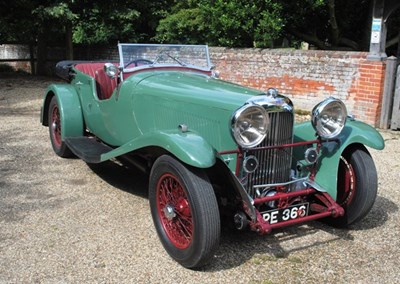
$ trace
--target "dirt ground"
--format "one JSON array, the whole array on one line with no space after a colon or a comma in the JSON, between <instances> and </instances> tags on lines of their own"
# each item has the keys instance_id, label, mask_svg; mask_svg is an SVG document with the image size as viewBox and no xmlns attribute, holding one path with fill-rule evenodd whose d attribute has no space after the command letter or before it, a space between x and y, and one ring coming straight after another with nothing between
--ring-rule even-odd
<instances>
[{"instance_id":1,"label":"dirt ground","mask_svg":"<svg viewBox=\"0 0 400 284\"><path fill-rule=\"evenodd\" d=\"M70 283L87 282L122 283L398 283L400 276L400 215L399 211L400 191L398 184L400 177L400 132L381 131L387 145L384 151L371 151L377 166L379 177L378 197L370 214L351 230L335 229L316 222L275 231L270 235L261 237L251 232L234 232L223 229L220 248L209 265L197 271L185 269L169 258L159 241L152 223L147 196L147 177L136 170L108 162L97 165L89 165L78 159L61 159L53 153L48 136L48 128L41 126L39 119L40 109L45 88L54 79L4 76L0 75L0 283Z\"/></svg>"}]
</instances>

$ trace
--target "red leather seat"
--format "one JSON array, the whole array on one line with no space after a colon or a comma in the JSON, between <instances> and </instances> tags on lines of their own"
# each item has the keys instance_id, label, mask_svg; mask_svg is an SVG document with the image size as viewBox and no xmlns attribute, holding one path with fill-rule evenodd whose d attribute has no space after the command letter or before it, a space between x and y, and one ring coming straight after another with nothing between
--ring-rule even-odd
<instances>
[{"instance_id":1,"label":"red leather seat","mask_svg":"<svg viewBox=\"0 0 400 284\"><path fill-rule=\"evenodd\" d=\"M117 85L117 78L112 78L108 77L104 70L104 63L80 63L76 65L75 64L74 68L90 76L95 79L96 83L96 87L97 95L100 100L109 99ZM113 63L117 66L117 63Z\"/></svg>"},{"instance_id":2,"label":"red leather seat","mask_svg":"<svg viewBox=\"0 0 400 284\"><path fill-rule=\"evenodd\" d=\"M117 85L117 78L110 78L106 73L103 68L99 69L95 72L96 87L97 93L97 94L100 100L107 99L109 99Z\"/></svg>"},{"instance_id":3,"label":"red leather seat","mask_svg":"<svg viewBox=\"0 0 400 284\"><path fill-rule=\"evenodd\" d=\"M74 66L75 69L79 70L79 71L88 75L94 78L95 78L95 72L99 69L103 68L103 67L105 63L99 62L95 62L97 63L80 63Z\"/></svg>"}]
</instances>

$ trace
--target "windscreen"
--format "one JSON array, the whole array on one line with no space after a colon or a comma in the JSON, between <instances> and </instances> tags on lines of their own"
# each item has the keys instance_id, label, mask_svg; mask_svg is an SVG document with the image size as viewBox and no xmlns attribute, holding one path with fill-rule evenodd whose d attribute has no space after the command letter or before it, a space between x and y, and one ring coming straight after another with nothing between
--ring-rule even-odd
<instances>
[{"instance_id":1,"label":"windscreen","mask_svg":"<svg viewBox=\"0 0 400 284\"><path fill-rule=\"evenodd\" d=\"M171 66L171 65L192 67L196 67L205 70L210 70L211 66L207 45L160 45L138 44L119 44L120 67L121 65L124 70L127 70L145 65L151 65L155 66L166 65Z\"/></svg>"}]
</instances>

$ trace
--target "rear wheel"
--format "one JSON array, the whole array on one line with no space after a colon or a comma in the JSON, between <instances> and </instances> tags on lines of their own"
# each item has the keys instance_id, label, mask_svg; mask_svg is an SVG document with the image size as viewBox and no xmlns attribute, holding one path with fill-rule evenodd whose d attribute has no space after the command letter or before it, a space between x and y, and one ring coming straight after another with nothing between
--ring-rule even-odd
<instances>
[{"instance_id":1,"label":"rear wheel","mask_svg":"<svg viewBox=\"0 0 400 284\"><path fill-rule=\"evenodd\" d=\"M164 247L170 256L183 266L190 268L200 267L210 260L219 243L220 233L220 219L217 201L212 187L205 173L200 169L190 167L182 164L173 158L165 155L157 159L151 171L149 189L149 198L152 216L159 237Z\"/></svg>"},{"instance_id":2,"label":"rear wheel","mask_svg":"<svg viewBox=\"0 0 400 284\"><path fill-rule=\"evenodd\" d=\"M345 216L333 219L329 219L329 222L340 227L346 227L359 221L366 216L371 209L376 199L378 185L376 168L372 158L366 149L356 148L345 152L340 158L338 176L338 180L337 203L345 209Z\"/></svg>"},{"instance_id":3,"label":"rear wheel","mask_svg":"<svg viewBox=\"0 0 400 284\"><path fill-rule=\"evenodd\" d=\"M48 116L48 121L50 138L53 149L56 154L61 157L66 158L71 157L74 155L62 139L61 133L62 127L61 119L61 115L57 101L55 95L51 100L49 105Z\"/></svg>"}]
</instances>

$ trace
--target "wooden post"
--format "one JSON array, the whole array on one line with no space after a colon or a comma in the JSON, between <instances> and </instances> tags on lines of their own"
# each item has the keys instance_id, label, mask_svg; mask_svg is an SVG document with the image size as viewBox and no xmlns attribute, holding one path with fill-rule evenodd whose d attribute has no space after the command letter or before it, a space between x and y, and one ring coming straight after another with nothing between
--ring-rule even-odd
<instances>
[{"instance_id":1,"label":"wooden post","mask_svg":"<svg viewBox=\"0 0 400 284\"><path fill-rule=\"evenodd\" d=\"M396 53L397 59L397 65L399 65L400 63L400 31L399 29L398 39L397 46L398 44L397 55Z\"/></svg>"},{"instance_id":2,"label":"wooden post","mask_svg":"<svg viewBox=\"0 0 400 284\"><path fill-rule=\"evenodd\" d=\"M48 34L44 32L40 32L38 36L37 47L37 55L36 74L39 75L46 75L46 70L47 52L47 44L46 39Z\"/></svg>"},{"instance_id":3,"label":"wooden post","mask_svg":"<svg viewBox=\"0 0 400 284\"><path fill-rule=\"evenodd\" d=\"M392 56L387 59L386 64L386 68L384 86L383 92L382 105L380 121L379 128L384 129L389 129L389 120L391 116L392 112L393 98L393 93L395 85L396 80L397 58Z\"/></svg>"},{"instance_id":4,"label":"wooden post","mask_svg":"<svg viewBox=\"0 0 400 284\"><path fill-rule=\"evenodd\" d=\"M370 45L369 53L366 59L373 61L382 61L387 58L385 51L386 38L387 32L386 22L384 20L384 8L385 0L374 0L373 12L371 32Z\"/></svg>"},{"instance_id":5,"label":"wooden post","mask_svg":"<svg viewBox=\"0 0 400 284\"><path fill-rule=\"evenodd\" d=\"M29 43L30 60L31 69L31 73L32 75L36 75L35 60L34 45L31 41L31 43Z\"/></svg>"},{"instance_id":6,"label":"wooden post","mask_svg":"<svg viewBox=\"0 0 400 284\"><path fill-rule=\"evenodd\" d=\"M397 71L397 75L395 91L393 104L392 115L391 124L391 128L392 130L396 130L400 128L400 68L398 68Z\"/></svg>"}]
</instances>

